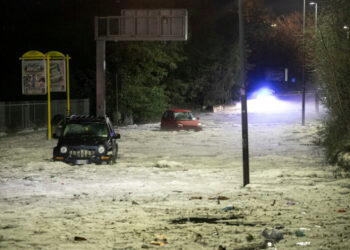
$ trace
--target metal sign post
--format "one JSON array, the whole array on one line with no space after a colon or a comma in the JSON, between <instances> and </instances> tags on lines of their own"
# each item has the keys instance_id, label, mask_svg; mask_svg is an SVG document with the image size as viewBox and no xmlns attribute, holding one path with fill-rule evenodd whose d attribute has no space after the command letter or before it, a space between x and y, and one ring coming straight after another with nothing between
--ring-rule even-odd
<instances>
[{"instance_id":1,"label":"metal sign post","mask_svg":"<svg viewBox=\"0 0 350 250\"><path fill-rule=\"evenodd\" d=\"M66 112L68 116L70 113L70 103L69 80L69 59L70 59L69 55L66 56L60 52L56 51L50 51L46 53L47 65L47 70L48 102L48 131L49 129L48 135L49 141L51 138L51 92L67 92L67 110Z\"/></svg>"},{"instance_id":2,"label":"metal sign post","mask_svg":"<svg viewBox=\"0 0 350 250\"><path fill-rule=\"evenodd\" d=\"M250 183L249 172L249 155L248 132L248 124L247 101L246 88L245 65L244 41L244 34L243 11L243 0L239 0L239 38L240 60L240 66L241 73L240 71L241 91L241 99L242 133L242 146L243 156L242 154L243 162L243 187Z\"/></svg>"}]
</instances>

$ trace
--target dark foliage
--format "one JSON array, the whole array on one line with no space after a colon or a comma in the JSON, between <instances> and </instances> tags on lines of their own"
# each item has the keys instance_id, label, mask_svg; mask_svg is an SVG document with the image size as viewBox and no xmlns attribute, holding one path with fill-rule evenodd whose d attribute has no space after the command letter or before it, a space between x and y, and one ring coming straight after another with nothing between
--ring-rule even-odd
<instances>
[{"instance_id":1,"label":"dark foliage","mask_svg":"<svg viewBox=\"0 0 350 250\"><path fill-rule=\"evenodd\" d=\"M349 162L343 162L340 157L344 151L350 153L350 87L349 83L350 79L350 63L349 59L350 55L350 44L348 36L348 30L344 29L344 24L350 23L350 19L347 11L350 7L350 2L345 0L337 0L326 3L319 19L319 23L317 31L313 31L313 35L309 42L310 46L309 51L311 55L311 66L314 70L314 76L316 81L319 85L323 101L329 112L329 116L325 123L324 130L321 132L323 145L326 147L328 160L333 163L338 163L342 166L350 170Z\"/></svg>"}]
</instances>

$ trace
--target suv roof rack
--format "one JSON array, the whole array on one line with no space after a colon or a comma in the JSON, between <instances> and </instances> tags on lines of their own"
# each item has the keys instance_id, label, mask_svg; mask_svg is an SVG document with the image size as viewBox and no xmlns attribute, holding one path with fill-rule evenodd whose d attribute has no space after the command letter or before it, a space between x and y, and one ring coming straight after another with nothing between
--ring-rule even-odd
<instances>
[{"instance_id":1,"label":"suv roof rack","mask_svg":"<svg viewBox=\"0 0 350 250\"><path fill-rule=\"evenodd\" d=\"M85 115L78 115L74 114L66 117L66 121L98 121L103 121L108 120L110 119L106 116L101 116Z\"/></svg>"}]
</instances>

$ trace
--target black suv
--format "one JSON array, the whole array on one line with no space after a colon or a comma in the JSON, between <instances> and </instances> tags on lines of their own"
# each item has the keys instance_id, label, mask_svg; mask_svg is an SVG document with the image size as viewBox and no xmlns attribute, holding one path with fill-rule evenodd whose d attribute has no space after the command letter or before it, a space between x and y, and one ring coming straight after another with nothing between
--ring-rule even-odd
<instances>
[{"instance_id":1,"label":"black suv","mask_svg":"<svg viewBox=\"0 0 350 250\"><path fill-rule=\"evenodd\" d=\"M115 163L117 158L118 146L116 140L120 138L120 134L115 132L112 124L108 117L103 117L81 116L72 115L72 116L66 118L64 123L53 136L59 140L53 151L53 161L61 161L72 164L87 164L92 163L101 164L102 162Z\"/></svg>"}]
</instances>

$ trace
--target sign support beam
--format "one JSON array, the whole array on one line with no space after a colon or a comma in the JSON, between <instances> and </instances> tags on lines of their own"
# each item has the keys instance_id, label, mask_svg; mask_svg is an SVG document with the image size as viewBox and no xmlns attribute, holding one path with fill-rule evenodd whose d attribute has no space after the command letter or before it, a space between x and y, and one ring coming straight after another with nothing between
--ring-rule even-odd
<instances>
[{"instance_id":1,"label":"sign support beam","mask_svg":"<svg viewBox=\"0 0 350 250\"><path fill-rule=\"evenodd\" d=\"M104 116L105 114L105 43L107 43L103 40L97 40L96 43L96 115L99 116Z\"/></svg>"}]
</instances>

